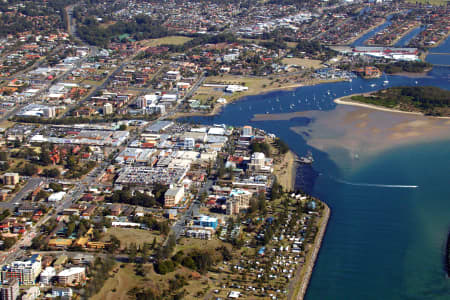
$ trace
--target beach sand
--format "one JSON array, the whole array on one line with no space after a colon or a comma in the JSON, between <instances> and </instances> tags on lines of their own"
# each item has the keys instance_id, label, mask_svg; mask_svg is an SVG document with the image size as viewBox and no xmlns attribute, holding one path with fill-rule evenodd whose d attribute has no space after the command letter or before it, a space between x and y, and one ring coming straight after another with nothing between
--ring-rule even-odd
<instances>
[{"instance_id":1,"label":"beach sand","mask_svg":"<svg viewBox=\"0 0 450 300\"><path fill-rule=\"evenodd\" d=\"M279 156L280 160L276 160L274 166L274 175L276 175L278 182L282 185L285 190L289 191L293 191L295 186L295 182L296 172L297 167L295 163L295 155L292 151L288 151L285 155Z\"/></svg>"},{"instance_id":2,"label":"beach sand","mask_svg":"<svg viewBox=\"0 0 450 300\"><path fill-rule=\"evenodd\" d=\"M293 127L292 130L304 137L309 145L324 151L334 148L341 148L347 150L349 158L358 160L366 158L393 147L397 146L443 139L450 139L450 119L427 117L422 115L403 113L381 110L377 110L367 107L343 106L338 106L335 110L326 112L311 112L310 116L314 120L309 127L311 129L308 137L303 134L305 128L301 127Z\"/></svg>"},{"instance_id":3,"label":"beach sand","mask_svg":"<svg viewBox=\"0 0 450 300\"><path fill-rule=\"evenodd\" d=\"M387 109L373 108L368 105L362 104L357 106L351 105L339 105L332 111L309 111L281 114L254 115L253 121L267 121L288 120L299 117L304 117L312 119L308 126L299 126L289 128L305 139L309 145L320 150L338 155L336 151L327 151L334 149L343 149L347 152L346 159L360 161L387 149L397 146L443 139L450 139L450 119L430 117L415 113L398 112ZM330 158L336 160L343 159L342 155Z\"/></svg>"}]
</instances>

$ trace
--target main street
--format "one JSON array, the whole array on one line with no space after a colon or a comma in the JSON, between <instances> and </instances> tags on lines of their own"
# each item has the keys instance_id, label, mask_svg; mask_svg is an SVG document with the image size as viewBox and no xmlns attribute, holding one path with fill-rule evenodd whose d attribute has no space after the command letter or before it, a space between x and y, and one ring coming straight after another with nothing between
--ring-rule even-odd
<instances>
[{"instance_id":1,"label":"main street","mask_svg":"<svg viewBox=\"0 0 450 300\"><path fill-rule=\"evenodd\" d=\"M17 241L15 245L2 255L0 255L0 263L10 263L15 260L24 255L24 250L21 248L30 246L33 238L37 235L39 228L50 219L55 217L63 211L71 206L74 202L80 198L86 187L95 182L101 172L102 174L108 165L106 162L102 162L101 164L92 170L82 179L78 181L72 181L68 180L65 182L72 182L76 184L68 193L65 198L46 215L39 220L36 224L32 225L28 231L23 235L21 239ZM25 196L40 185L49 179L39 178L30 178L24 188L9 202L1 203L3 209L7 208L13 210L14 206L19 205Z\"/></svg>"},{"instance_id":2,"label":"main street","mask_svg":"<svg viewBox=\"0 0 450 300\"><path fill-rule=\"evenodd\" d=\"M15 207L21 204L25 197L31 192L35 190L42 185L45 181L43 178L30 178L22 189L18 192L15 195L10 201L6 202L0 202L0 206L3 210L7 209L13 212Z\"/></svg>"}]
</instances>

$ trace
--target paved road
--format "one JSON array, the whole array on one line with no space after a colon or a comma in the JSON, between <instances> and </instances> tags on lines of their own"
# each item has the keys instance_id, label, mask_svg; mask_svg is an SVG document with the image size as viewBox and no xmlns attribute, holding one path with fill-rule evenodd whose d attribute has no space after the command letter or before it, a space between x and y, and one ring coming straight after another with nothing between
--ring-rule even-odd
<instances>
[{"instance_id":1,"label":"paved road","mask_svg":"<svg viewBox=\"0 0 450 300\"><path fill-rule=\"evenodd\" d=\"M76 185L56 207L48 214L42 218L26 232L18 242L7 252L0 256L0 263L9 263L24 255L24 251L22 247L31 245L32 239L36 236L38 231L42 224L44 224L51 218L55 217L65 209L69 208L72 204L80 198L86 187L95 182L98 176L105 170L108 165L108 162L103 162L86 175L82 180L74 181L67 181L76 183ZM52 180L54 179L34 178L30 178L25 186L10 202L0 203L5 208L14 209L14 203L21 203L21 200L31 191L38 187L41 183Z\"/></svg>"},{"instance_id":2,"label":"paved road","mask_svg":"<svg viewBox=\"0 0 450 300\"><path fill-rule=\"evenodd\" d=\"M183 212L178 220L172 227L172 231L175 235L176 239L178 240L183 232L184 225L191 220L193 216L197 216L199 213L200 206L202 205L199 200L194 200L186 211ZM202 188L200 189L199 194L201 194L210 190L213 184L213 180L208 180Z\"/></svg>"},{"instance_id":3,"label":"paved road","mask_svg":"<svg viewBox=\"0 0 450 300\"><path fill-rule=\"evenodd\" d=\"M33 191L44 183L44 179L40 178L30 178L27 182L25 186L9 201L7 202L0 202L0 206L3 210L8 208L11 212L15 210L14 209L16 205L20 205L21 203L28 194Z\"/></svg>"}]
</instances>

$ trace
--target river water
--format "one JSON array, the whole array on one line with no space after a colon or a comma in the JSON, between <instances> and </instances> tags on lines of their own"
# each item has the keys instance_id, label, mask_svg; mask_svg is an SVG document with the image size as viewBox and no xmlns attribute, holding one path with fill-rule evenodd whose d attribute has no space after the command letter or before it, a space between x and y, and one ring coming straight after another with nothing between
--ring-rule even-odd
<instances>
[{"instance_id":1,"label":"river water","mask_svg":"<svg viewBox=\"0 0 450 300\"><path fill-rule=\"evenodd\" d=\"M299 88L293 91L278 91L260 95L247 97L240 101L227 105L219 115L212 117L196 117L189 120L205 124L223 123L236 126L251 125L275 134L285 140L298 155L303 155L310 149L316 159L313 165L316 175L311 177L307 190L324 201L331 207L332 215L306 296L306 300L341 299L450 299L450 281L446 278L443 266L444 247L450 222L450 139L394 148L385 151L357 165L349 164L344 150L337 148L326 153L308 146L303 137L293 132L290 127L307 126L315 120L305 117L299 117L286 121L250 121L255 114L278 113L312 110L333 110L336 106L332 99L353 93L366 92L387 87L382 85L384 80L389 80L388 86L401 86L430 85L450 89L449 67L435 67L426 77L412 78L401 76L391 76L370 80L356 79L351 82L340 82ZM433 51L450 53L449 40ZM437 58L433 56L428 59L436 63ZM341 155L343 159L330 159Z\"/></svg>"}]
</instances>

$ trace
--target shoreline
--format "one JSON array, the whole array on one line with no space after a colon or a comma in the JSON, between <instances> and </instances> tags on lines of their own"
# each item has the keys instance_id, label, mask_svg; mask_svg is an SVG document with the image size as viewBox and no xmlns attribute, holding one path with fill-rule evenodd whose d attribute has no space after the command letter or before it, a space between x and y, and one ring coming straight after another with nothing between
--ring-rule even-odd
<instances>
[{"instance_id":1,"label":"shoreline","mask_svg":"<svg viewBox=\"0 0 450 300\"><path fill-rule=\"evenodd\" d=\"M345 98L358 95L365 95L363 94L354 94L352 95L338 98L333 100L333 102L337 104L344 105L354 106L367 108L382 111L396 113L410 114L415 115L424 116L424 114L419 112L411 112L392 109L380 106L353 101L349 100L344 100Z\"/></svg>"},{"instance_id":2,"label":"shoreline","mask_svg":"<svg viewBox=\"0 0 450 300\"><path fill-rule=\"evenodd\" d=\"M433 67L425 69L423 72L404 72L406 71L389 74L387 75L394 76L400 76L412 78L422 78L429 77L428 74L432 69Z\"/></svg>"},{"instance_id":3,"label":"shoreline","mask_svg":"<svg viewBox=\"0 0 450 300\"><path fill-rule=\"evenodd\" d=\"M426 60L427 56L434 53L430 52L430 50L431 50L438 47L443 43L450 37L450 33L446 33L448 34L437 43L427 48L427 49L423 54L423 60Z\"/></svg>"},{"instance_id":4,"label":"shoreline","mask_svg":"<svg viewBox=\"0 0 450 300\"><path fill-rule=\"evenodd\" d=\"M361 107L382 111L394 113L408 114L413 115L421 116L430 118L443 119L450 119L450 117L444 116L427 116L423 113L421 112L405 111L394 109L384 107L375 105L358 102L349 100L344 100L347 98L352 96L361 95L366 95L364 94L353 94L353 95L337 98L332 101L336 103L337 104L344 105Z\"/></svg>"},{"instance_id":5,"label":"shoreline","mask_svg":"<svg viewBox=\"0 0 450 300\"><path fill-rule=\"evenodd\" d=\"M291 295L292 299L299 300L303 300L306 294L312 275L316 262L318 255L320 251L323 240L329 220L331 213L329 206L324 202L320 201L324 206L324 214L321 219L321 223L312 248L312 251L310 251L304 265L300 268L306 268L303 278L299 278L300 286L297 291L297 287L294 291L294 295Z\"/></svg>"},{"instance_id":6,"label":"shoreline","mask_svg":"<svg viewBox=\"0 0 450 300\"><path fill-rule=\"evenodd\" d=\"M232 98L225 104L219 104L214 107L211 112L206 113L200 112L195 112L177 113L174 115L167 117L167 119L176 119L180 118L200 116L201 117L209 117L214 116L220 113L221 109L227 105L231 104L235 102L239 101L248 96L254 96L263 95L271 92L280 91L291 91L297 88L308 86L313 86L326 83L333 83L338 82L345 81L345 79L321 80L314 79L310 80L296 84L289 85L278 87L268 88L258 92L246 92L239 94L234 98Z\"/></svg>"},{"instance_id":7,"label":"shoreline","mask_svg":"<svg viewBox=\"0 0 450 300\"><path fill-rule=\"evenodd\" d=\"M297 171L296 159L298 158L297 154L290 150L282 156L276 153L271 153L274 155L280 157L280 161L274 164L274 168L273 173L276 177L279 184L287 191L295 191L295 182ZM273 145L270 146L273 147Z\"/></svg>"}]
</instances>

